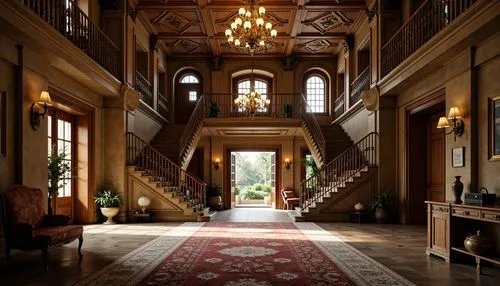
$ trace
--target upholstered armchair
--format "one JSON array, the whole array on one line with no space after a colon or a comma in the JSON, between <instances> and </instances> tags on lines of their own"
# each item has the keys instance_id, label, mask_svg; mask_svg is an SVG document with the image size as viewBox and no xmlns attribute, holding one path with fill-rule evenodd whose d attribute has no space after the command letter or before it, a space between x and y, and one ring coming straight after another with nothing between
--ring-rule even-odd
<instances>
[{"instance_id":1,"label":"upholstered armchair","mask_svg":"<svg viewBox=\"0 0 500 286\"><path fill-rule=\"evenodd\" d=\"M282 189L281 192L284 205L284 207L286 210L293 209L294 204L295 205L299 205L300 204L300 200L295 194L293 190L294 189L287 188L286 189Z\"/></svg>"},{"instance_id":2,"label":"upholstered armchair","mask_svg":"<svg viewBox=\"0 0 500 286\"><path fill-rule=\"evenodd\" d=\"M46 215L44 212L44 197L41 190L22 186L17 186L8 190L2 194L2 208L4 211L4 228L6 244L6 257L9 258L11 249L32 250L41 249L44 262L46 272L47 270L47 252L49 247L63 245L78 239L79 241L78 252L81 259L81 248L83 241L83 227L76 225L68 225L69 217L62 215Z\"/></svg>"}]
</instances>

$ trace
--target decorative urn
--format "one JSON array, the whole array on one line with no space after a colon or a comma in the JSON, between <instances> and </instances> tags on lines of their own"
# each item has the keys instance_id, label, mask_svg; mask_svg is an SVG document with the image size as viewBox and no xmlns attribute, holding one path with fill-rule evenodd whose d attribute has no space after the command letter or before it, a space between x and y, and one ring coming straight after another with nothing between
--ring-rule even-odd
<instances>
[{"instance_id":1,"label":"decorative urn","mask_svg":"<svg viewBox=\"0 0 500 286\"><path fill-rule=\"evenodd\" d=\"M357 211L363 211L364 209L364 205L360 202L358 202L358 203L354 205L354 209Z\"/></svg>"},{"instance_id":2,"label":"decorative urn","mask_svg":"<svg viewBox=\"0 0 500 286\"><path fill-rule=\"evenodd\" d=\"M463 192L464 186L462 182L460 180L461 176L455 176L455 180L452 184L452 190L455 197L455 203L457 204L461 204L462 202L461 197Z\"/></svg>"},{"instance_id":3,"label":"decorative urn","mask_svg":"<svg viewBox=\"0 0 500 286\"><path fill-rule=\"evenodd\" d=\"M464 242L464 245L467 250L472 253L475 254L479 255L487 253L494 251L495 247L495 241L483 235L482 236L479 230L476 235L471 235L467 236Z\"/></svg>"},{"instance_id":4,"label":"decorative urn","mask_svg":"<svg viewBox=\"0 0 500 286\"><path fill-rule=\"evenodd\" d=\"M146 209L150 204L151 203L150 198L147 197L143 195L142 196L138 198L138 204L141 210L141 213L146 213Z\"/></svg>"}]
</instances>

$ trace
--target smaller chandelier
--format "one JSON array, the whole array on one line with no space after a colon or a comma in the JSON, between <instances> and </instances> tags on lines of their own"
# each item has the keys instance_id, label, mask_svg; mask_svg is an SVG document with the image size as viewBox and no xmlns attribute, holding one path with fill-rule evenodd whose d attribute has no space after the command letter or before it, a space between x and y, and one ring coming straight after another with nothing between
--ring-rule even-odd
<instances>
[{"instance_id":1,"label":"smaller chandelier","mask_svg":"<svg viewBox=\"0 0 500 286\"><path fill-rule=\"evenodd\" d=\"M254 117L257 111L265 111L270 104L270 100L265 96L263 96L255 90L254 86L251 86L248 92L242 95L240 95L233 101L240 111L247 112L250 117Z\"/></svg>"},{"instance_id":2,"label":"smaller chandelier","mask_svg":"<svg viewBox=\"0 0 500 286\"><path fill-rule=\"evenodd\" d=\"M254 9L254 0L250 0L250 8L245 9L243 7L238 10L238 15L231 24L231 29L227 29L225 32L226 37L229 44L238 48L247 48L251 55L261 50L265 49L267 43L271 38L275 38L278 32L274 29L272 24L266 15L266 11L265 7L259 7L258 9Z\"/></svg>"}]
</instances>

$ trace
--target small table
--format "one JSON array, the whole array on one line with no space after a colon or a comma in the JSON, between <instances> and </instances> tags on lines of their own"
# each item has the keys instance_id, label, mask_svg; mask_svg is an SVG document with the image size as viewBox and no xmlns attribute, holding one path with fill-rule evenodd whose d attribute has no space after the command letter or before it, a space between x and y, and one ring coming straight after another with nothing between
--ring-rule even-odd
<instances>
[{"instance_id":1,"label":"small table","mask_svg":"<svg viewBox=\"0 0 500 286\"><path fill-rule=\"evenodd\" d=\"M354 212L350 212L350 221L352 222L356 222L359 224L360 224L368 219L368 217L369 213L365 211L352 211Z\"/></svg>"},{"instance_id":2,"label":"small table","mask_svg":"<svg viewBox=\"0 0 500 286\"><path fill-rule=\"evenodd\" d=\"M130 221L138 223L141 222L154 222L154 214L152 213L144 213L146 214L138 213L134 213L136 214L132 214L129 216L133 219Z\"/></svg>"}]
</instances>

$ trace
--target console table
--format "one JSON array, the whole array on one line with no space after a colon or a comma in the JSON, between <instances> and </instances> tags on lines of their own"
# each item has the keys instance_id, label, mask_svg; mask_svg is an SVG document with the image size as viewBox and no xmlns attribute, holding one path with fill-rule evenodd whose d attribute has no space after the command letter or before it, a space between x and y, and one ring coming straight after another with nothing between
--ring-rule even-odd
<instances>
[{"instance_id":1,"label":"console table","mask_svg":"<svg viewBox=\"0 0 500 286\"><path fill-rule=\"evenodd\" d=\"M462 255L473 257L476 263L476 273L481 274L482 272L481 261L487 261L494 264L500 265L500 253L493 253L485 255L478 255L471 253L464 248L464 241L467 236L475 234L477 230L479 230L490 237L494 237L494 228L500 227L500 205L482 206L462 204L456 204L452 202L438 202L426 201L427 207L427 242L426 255L435 255L444 258L447 263L452 262L458 257ZM497 236L496 241L497 247L500 247L500 242Z\"/></svg>"}]
</instances>

